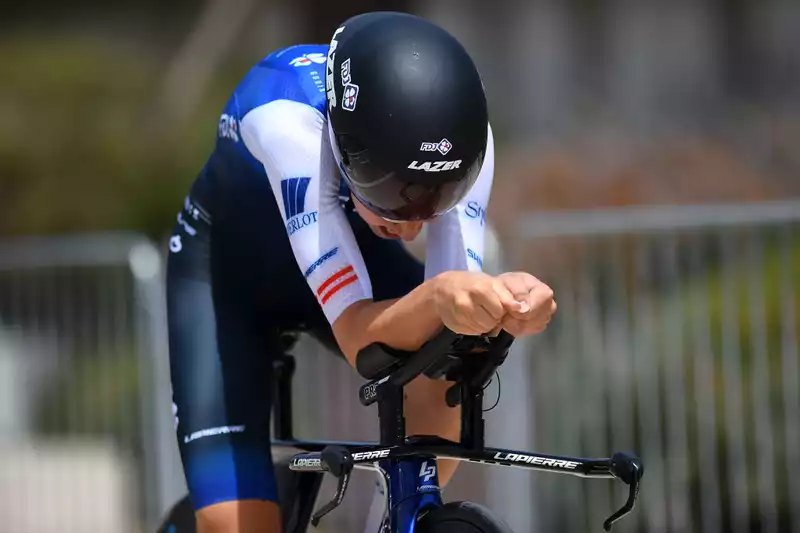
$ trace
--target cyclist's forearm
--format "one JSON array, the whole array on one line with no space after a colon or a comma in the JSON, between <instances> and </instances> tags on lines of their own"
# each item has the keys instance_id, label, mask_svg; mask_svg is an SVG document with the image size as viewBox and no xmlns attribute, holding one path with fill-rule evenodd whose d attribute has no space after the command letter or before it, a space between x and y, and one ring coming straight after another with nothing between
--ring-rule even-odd
<instances>
[{"instance_id":1,"label":"cyclist's forearm","mask_svg":"<svg viewBox=\"0 0 800 533\"><path fill-rule=\"evenodd\" d=\"M376 302L367 300L353 304L337 319L333 326L333 330L340 347L350 363L354 364L356 355L360 349L372 343L380 342L398 349L409 350L416 350L443 327L434 302L434 296L438 282L437 277L424 282L402 298Z\"/></svg>"}]
</instances>

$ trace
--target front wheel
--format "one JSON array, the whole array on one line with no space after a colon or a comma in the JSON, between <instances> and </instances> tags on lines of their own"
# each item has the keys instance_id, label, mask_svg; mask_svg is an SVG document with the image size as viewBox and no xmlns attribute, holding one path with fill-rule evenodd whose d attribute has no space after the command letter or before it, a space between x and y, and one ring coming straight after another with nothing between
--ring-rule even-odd
<instances>
[{"instance_id":1,"label":"front wheel","mask_svg":"<svg viewBox=\"0 0 800 533\"><path fill-rule=\"evenodd\" d=\"M488 509L478 504L470 502L451 502L428 512L421 517L417 525L417 532L422 533L513 533L509 526L503 521L497 517Z\"/></svg>"}]
</instances>

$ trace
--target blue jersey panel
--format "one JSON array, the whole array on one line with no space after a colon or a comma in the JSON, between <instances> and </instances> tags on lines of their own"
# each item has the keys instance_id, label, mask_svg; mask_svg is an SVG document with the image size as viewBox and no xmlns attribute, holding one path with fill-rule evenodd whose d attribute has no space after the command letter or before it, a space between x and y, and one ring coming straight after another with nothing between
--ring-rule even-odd
<instances>
[{"instance_id":1,"label":"blue jersey panel","mask_svg":"<svg viewBox=\"0 0 800 533\"><path fill-rule=\"evenodd\" d=\"M234 92L238 100L240 119L251 110L274 100L286 99L306 104L325 114L326 110L325 85L325 66L328 47L319 45L297 45L274 52L257 64L246 76Z\"/></svg>"},{"instance_id":2,"label":"blue jersey panel","mask_svg":"<svg viewBox=\"0 0 800 533\"><path fill-rule=\"evenodd\" d=\"M263 166L247 149L241 137L240 126L242 118L251 110L275 100L286 99L306 104L325 114L326 108L324 73L328 47L324 45L296 45L276 51L251 68L233 92L221 113L217 127L217 139L215 149L204 168L195 186L206 197L216 197L220 190L219 182L224 181L229 192L227 198L244 198L263 197L259 193L269 193L269 184ZM217 209L225 209L224 205Z\"/></svg>"}]
</instances>

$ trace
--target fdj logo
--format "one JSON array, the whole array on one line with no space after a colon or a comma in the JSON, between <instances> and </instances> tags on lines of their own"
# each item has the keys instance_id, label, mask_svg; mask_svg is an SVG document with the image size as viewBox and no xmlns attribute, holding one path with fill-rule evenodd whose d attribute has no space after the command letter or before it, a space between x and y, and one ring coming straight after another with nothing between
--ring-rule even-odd
<instances>
[{"instance_id":1,"label":"fdj logo","mask_svg":"<svg viewBox=\"0 0 800 533\"><path fill-rule=\"evenodd\" d=\"M281 191L283 200L284 210L287 222L286 226L289 237L298 230L317 222L317 211L313 211L309 213L305 213L305 201L307 190L311 180L308 176L300 178L290 178L281 181Z\"/></svg>"},{"instance_id":2,"label":"fdj logo","mask_svg":"<svg viewBox=\"0 0 800 533\"><path fill-rule=\"evenodd\" d=\"M238 130L238 123L235 117L226 114L222 114L218 126L218 134L220 138L227 138L237 142L239 141Z\"/></svg>"},{"instance_id":3,"label":"fdj logo","mask_svg":"<svg viewBox=\"0 0 800 533\"><path fill-rule=\"evenodd\" d=\"M343 85L347 85L352 81L350 73L350 58L349 58L342 62L341 69L341 81Z\"/></svg>"},{"instance_id":4,"label":"fdj logo","mask_svg":"<svg viewBox=\"0 0 800 533\"><path fill-rule=\"evenodd\" d=\"M426 142L421 145L420 151L428 152L439 151L442 155L446 155L452 148L452 144L444 137L439 143L430 143Z\"/></svg>"},{"instance_id":5,"label":"fdj logo","mask_svg":"<svg viewBox=\"0 0 800 533\"><path fill-rule=\"evenodd\" d=\"M321 53L312 53L310 54L305 54L292 60L291 60L289 64L295 67L299 67L311 65L311 63L323 64L326 60L325 54Z\"/></svg>"},{"instance_id":6,"label":"fdj logo","mask_svg":"<svg viewBox=\"0 0 800 533\"><path fill-rule=\"evenodd\" d=\"M469 201L466 206L465 213L467 217L479 220L482 227L485 223L486 215L486 211L478 202L474 201Z\"/></svg>"},{"instance_id":7,"label":"fdj logo","mask_svg":"<svg viewBox=\"0 0 800 533\"><path fill-rule=\"evenodd\" d=\"M356 107L359 90L359 86L354 84L350 83L344 87L342 109L349 111L354 111Z\"/></svg>"},{"instance_id":8,"label":"fdj logo","mask_svg":"<svg viewBox=\"0 0 800 533\"><path fill-rule=\"evenodd\" d=\"M424 484L428 482L436 475L436 467L435 463L428 464L430 462L426 461L422 464L419 476Z\"/></svg>"}]
</instances>

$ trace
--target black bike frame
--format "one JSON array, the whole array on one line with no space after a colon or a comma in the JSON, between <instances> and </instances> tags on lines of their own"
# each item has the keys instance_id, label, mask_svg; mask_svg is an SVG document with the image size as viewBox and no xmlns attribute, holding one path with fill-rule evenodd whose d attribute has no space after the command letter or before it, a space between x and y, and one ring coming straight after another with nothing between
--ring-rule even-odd
<instances>
[{"instance_id":1,"label":"black bike frame","mask_svg":"<svg viewBox=\"0 0 800 533\"><path fill-rule=\"evenodd\" d=\"M299 477L306 476L305 495L292 499L284 518L285 533L304 533L311 519L312 508L318 494L321 475L328 471L340 479L336 498L315 515L314 522L341 503L352 468L368 468L374 470L396 469L402 462L428 457L444 458L571 475L587 478L617 478L630 486L629 496L625 505L604 522L604 529L609 530L613 524L633 509L643 471L641 461L632 454L618 453L610 458L591 459L552 455L484 447L483 393L486 371L502 364L512 339L507 341L504 354L494 354L493 364L477 359L471 372L465 375L477 379L463 379L455 391L461 404L462 430L460 443L431 436L406 437L403 413L403 385L413 378L410 371L398 379L399 372L372 382L362 387L359 393L363 404L378 402L380 422L380 443L306 441L293 439L291 416L291 379L294 368L292 356L283 355L276 364L276 384L274 402L274 447L299 451L291 459L289 466ZM435 348L440 349L444 342L440 339Z\"/></svg>"}]
</instances>

